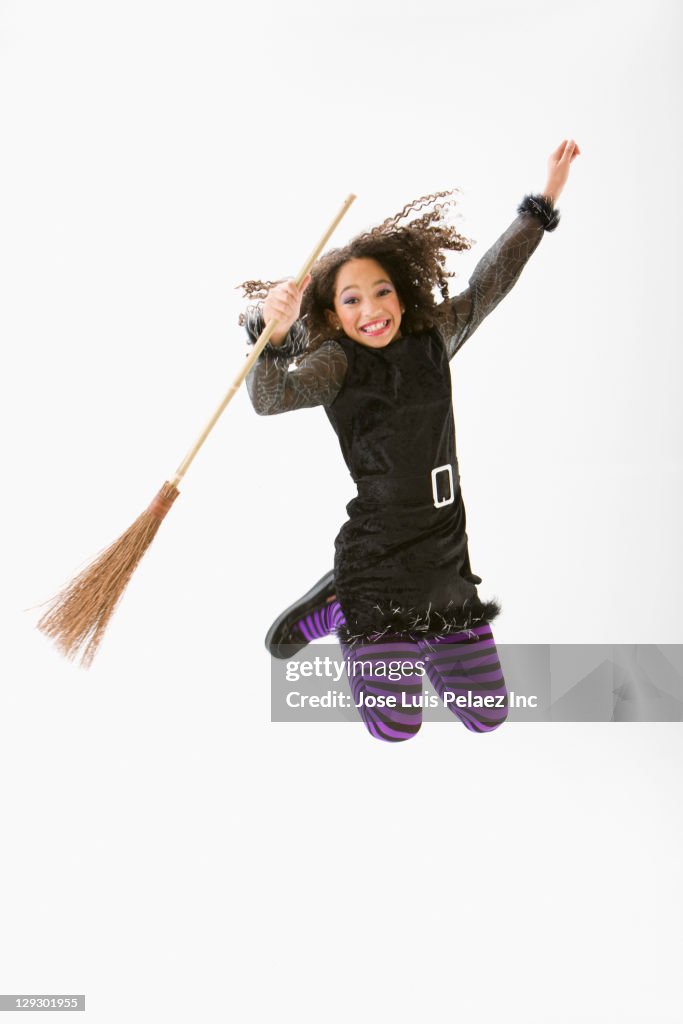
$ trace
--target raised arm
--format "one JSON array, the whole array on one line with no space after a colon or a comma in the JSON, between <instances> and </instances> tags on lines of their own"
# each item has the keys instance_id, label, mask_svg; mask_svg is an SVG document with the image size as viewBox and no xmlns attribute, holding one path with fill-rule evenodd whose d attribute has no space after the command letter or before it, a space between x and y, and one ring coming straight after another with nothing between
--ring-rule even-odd
<instances>
[{"instance_id":1,"label":"raised arm","mask_svg":"<svg viewBox=\"0 0 683 1024\"><path fill-rule=\"evenodd\" d=\"M517 217L477 264L465 290L442 305L450 304L453 317L453 322L444 337L450 360L482 322L514 285L545 232L554 230L559 222L559 213L548 196L540 195L526 195L517 209Z\"/></svg>"},{"instance_id":2,"label":"raised arm","mask_svg":"<svg viewBox=\"0 0 683 1024\"><path fill-rule=\"evenodd\" d=\"M331 404L341 389L346 374L347 362L343 347L333 340L326 341L316 350L303 358L299 364L290 370L291 360L305 352L307 341L306 331L302 320L296 320L284 340L277 347L267 343L246 379L246 385L254 410L260 415L270 415L302 408ZM260 308L247 311L245 318L249 344L254 344L264 327L264 319Z\"/></svg>"}]
</instances>

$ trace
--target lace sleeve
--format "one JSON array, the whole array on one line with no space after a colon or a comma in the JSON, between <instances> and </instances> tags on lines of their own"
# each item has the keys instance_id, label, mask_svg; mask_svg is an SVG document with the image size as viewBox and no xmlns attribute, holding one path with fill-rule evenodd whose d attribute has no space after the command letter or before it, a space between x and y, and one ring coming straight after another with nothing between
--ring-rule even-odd
<instances>
[{"instance_id":1,"label":"lace sleeve","mask_svg":"<svg viewBox=\"0 0 683 1024\"><path fill-rule=\"evenodd\" d=\"M553 231L559 222L559 213L546 198L540 195L526 195L517 209L517 217L477 264L466 288L462 293L448 300L454 320L444 338L450 360L487 316L513 287L529 259L537 247L545 231Z\"/></svg>"},{"instance_id":2,"label":"lace sleeve","mask_svg":"<svg viewBox=\"0 0 683 1024\"><path fill-rule=\"evenodd\" d=\"M331 405L341 388L347 371L346 356L341 345L331 339L309 354L305 354L307 339L305 328L301 321L296 321L280 346L267 343L246 379L247 390L254 408L258 415L270 415L318 405ZM254 344L264 326L261 310L257 308L245 315L249 344ZM289 366L296 356L303 356L295 366Z\"/></svg>"}]
</instances>

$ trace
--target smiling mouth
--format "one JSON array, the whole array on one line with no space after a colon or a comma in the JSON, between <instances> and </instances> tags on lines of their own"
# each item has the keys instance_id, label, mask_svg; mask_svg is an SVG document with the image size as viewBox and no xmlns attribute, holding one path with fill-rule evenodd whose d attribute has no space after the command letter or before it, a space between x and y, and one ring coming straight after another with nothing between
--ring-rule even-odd
<instances>
[{"instance_id":1,"label":"smiling mouth","mask_svg":"<svg viewBox=\"0 0 683 1024\"><path fill-rule=\"evenodd\" d=\"M369 336L375 336L381 334L388 328L390 321L388 320L376 321L371 323L360 328L361 332Z\"/></svg>"}]
</instances>

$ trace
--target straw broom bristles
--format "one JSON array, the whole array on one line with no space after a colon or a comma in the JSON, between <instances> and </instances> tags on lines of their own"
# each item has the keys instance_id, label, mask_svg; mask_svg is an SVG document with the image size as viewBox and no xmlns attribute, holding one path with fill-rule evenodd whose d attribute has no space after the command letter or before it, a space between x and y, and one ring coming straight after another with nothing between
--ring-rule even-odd
<instances>
[{"instance_id":1,"label":"straw broom bristles","mask_svg":"<svg viewBox=\"0 0 683 1024\"><path fill-rule=\"evenodd\" d=\"M273 318L264 328L230 387L171 480L166 481L149 506L119 539L104 551L49 603L49 608L36 625L39 630L53 640L65 656L73 660L82 648L81 664L86 668L91 665L109 621L136 568L155 536L163 519L179 493L177 486L226 407L236 393L278 325L278 318ZM298 289L336 227L356 197L350 194L294 280Z\"/></svg>"},{"instance_id":2,"label":"straw broom bristles","mask_svg":"<svg viewBox=\"0 0 683 1024\"><path fill-rule=\"evenodd\" d=\"M36 625L39 630L55 641L62 654L73 660L82 648L81 662L85 668L91 665L109 621L133 574L159 529L162 521L179 493L178 489L167 480L148 507L122 535L102 553L50 602L50 607Z\"/></svg>"}]
</instances>

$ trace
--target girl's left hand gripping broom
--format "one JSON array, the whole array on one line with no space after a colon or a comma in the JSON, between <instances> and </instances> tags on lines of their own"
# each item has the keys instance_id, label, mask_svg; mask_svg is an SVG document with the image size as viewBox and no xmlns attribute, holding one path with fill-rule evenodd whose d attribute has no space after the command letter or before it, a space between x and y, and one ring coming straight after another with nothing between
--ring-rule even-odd
<instances>
[{"instance_id":1,"label":"girl's left hand gripping broom","mask_svg":"<svg viewBox=\"0 0 683 1024\"><path fill-rule=\"evenodd\" d=\"M163 519L179 494L177 486L220 416L249 372L278 324L276 318L269 321L257 340L251 353L218 407L170 481L166 481L149 506L117 541L105 550L51 601L48 609L36 625L39 630L54 640L62 653L73 660L82 647L81 663L85 668L90 666L112 615L133 573L155 536ZM295 284L299 287L356 196L351 193L295 279Z\"/></svg>"}]
</instances>

